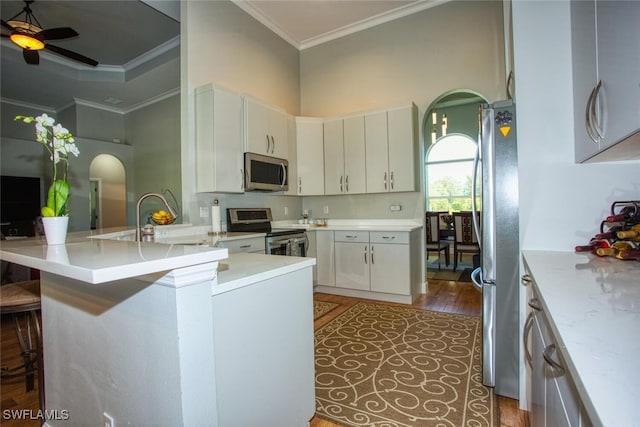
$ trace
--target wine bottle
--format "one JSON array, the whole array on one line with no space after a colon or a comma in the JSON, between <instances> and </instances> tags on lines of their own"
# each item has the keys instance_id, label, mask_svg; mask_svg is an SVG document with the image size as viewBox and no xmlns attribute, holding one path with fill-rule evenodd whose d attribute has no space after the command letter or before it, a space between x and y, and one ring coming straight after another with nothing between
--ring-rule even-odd
<instances>
[{"instance_id":1,"label":"wine bottle","mask_svg":"<svg viewBox=\"0 0 640 427\"><path fill-rule=\"evenodd\" d=\"M640 260L640 250L638 249L627 249L629 250L624 250L619 252L616 256L616 258L624 260Z\"/></svg>"},{"instance_id":2,"label":"wine bottle","mask_svg":"<svg viewBox=\"0 0 640 427\"><path fill-rule=\"evenodd\" d=\"M583 245L575 246L575 252L590 252L594 253L599 248L609 248L610 246L609 241L605 240L592 239L588 245Z\"/></svg>"},{"instance_id":3,"label":"wine bottle","mask_svg":"<svg viewBox=\"0 0 640 427\"><path fill-rule=\"evenodd\" d=\"M630 222L634 224L640 222L640 209L635 204L623 207L619 213L611 215L606 218L606 222Z\"/></svg>"},{"instance_id":4,"label":"wine bottle","mask_svg":"<svg viewBox=\"0 0 640 427\"><path fill-rule=\"evenodd\" d=\"M617 238L622 239L629 239L633 240L640 241L640 224L637 224L627 229L618 231L616 233Z\"/></svg>"},{"instance_id":5,"label":"wine bottle","mask_svg":"<svg viewBox=\"0 0 640 427\"><path fill-rule=\"evenodd\" d=\"M610 247L602 247L596 249L596 255L603 257L606 256L616 256L619 252L627 250L635 250L635 248L630 242L624 241L617 241L612 243Z\"/></svg>"}]
</instances>

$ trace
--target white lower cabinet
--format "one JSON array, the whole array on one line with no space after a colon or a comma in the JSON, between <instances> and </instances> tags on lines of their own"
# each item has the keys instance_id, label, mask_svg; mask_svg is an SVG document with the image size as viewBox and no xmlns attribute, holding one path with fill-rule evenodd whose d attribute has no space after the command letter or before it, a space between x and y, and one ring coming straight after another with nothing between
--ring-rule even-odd
<instances>
[{"instance_id":1,"label":"white lower cabinet","mask_svg":"<svg viewBox=\"0 0 640 427\"><path fill-rule=\"evenodd\" d=\"M335 243L336 287L361 290L370 290L370 270L369 266L370 262L369 232L357 231L347 231L349 232L335 231Z\"/></svg>"},{"instance_id":2,"label":"white lower cabinet","mask_svg":"<svg viewBox=\"0 0 640 427\"><path fill-rule=\"evenodd\" d=\"M308 241L308 244L306 253L306 257L317 258L317 251L316 232L308 230L306 233ZM317 284L317 265L313 265L313 284Z\"/></svg>"},{"instance_id":3,"label":"white lower cabinet","mask_svg":"<svg viewBox=\"0 0 640 427\"><path fill-rule=\"evenodd\" d=\"M411 297L416 291L415 283L416 279L416 256L412 257L412 245L410 232L346 231L335 231L335 287L359 291L368 291L378 294L386 294L401 295ZM372 293L369 297L376 297Z\"/></svg>"},{"instance_id":4,"label":"white lower cabinet","mask_svg":"<svg viewBox=\"0 0 640 427\"><path fill-rule=\"evenodd\" d=\"M329 230L318 230L315 232L316 248L316 263L317 271L316 280L319 285L330 287L335 287L335 257L334 236L334 232Z\"/></svg>"},{"instance_id":5,"label":"white lower cabinet","mask_svg":"<svg viewBox=\"0 0 640 427\"><path fill-rule=\"evenodd\" d=\"M530 276L526 276L529 287L528 291L529 299L529 315L525 324L523 340L525 344L525 361L527 368L528 407L531 427L588 427L592 425L587 417L573 380L568 371L556 340L551 331L541 303L533 286Z\"/></svg>"}]
</instances>

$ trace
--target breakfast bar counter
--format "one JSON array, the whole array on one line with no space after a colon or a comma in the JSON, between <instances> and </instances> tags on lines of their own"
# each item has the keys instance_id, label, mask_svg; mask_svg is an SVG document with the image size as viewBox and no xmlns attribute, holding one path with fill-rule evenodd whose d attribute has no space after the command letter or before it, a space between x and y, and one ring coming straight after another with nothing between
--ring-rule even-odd
<instances>
[{"instance_id":1,"label":"breakfast bar counter","mask_svg":"<svg viewBox=\"0 0 640 427\"><path fill-rule=\"evenodd\" d=\"M280 425L305 426L314 414L312 266L315 259L246 254L230 255L227 249L201 245L139 242L129 240L130 229L108 235L85 232L68 233L66 244L48 246L42 237L1 241L0 256L2 260L40 270L41 300L45 379L44 384L45 409L49 414L66 413L65 419L47 419L47 425L102 425L104 417L109 416L119 425L191 426L198 425ZM268 396L259 391L269 389Z\"/></svg>"}]
</instances>

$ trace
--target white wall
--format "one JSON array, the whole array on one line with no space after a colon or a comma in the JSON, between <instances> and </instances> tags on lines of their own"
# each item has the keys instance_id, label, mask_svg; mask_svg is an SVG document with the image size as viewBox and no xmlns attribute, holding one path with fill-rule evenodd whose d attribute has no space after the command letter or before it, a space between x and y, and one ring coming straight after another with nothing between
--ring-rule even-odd
<instances>
[{"instance_id":1,"label":"white wall","mask_svg":"<svg viewBox=\"0 0 640 427\"><path fill-rule=\"evenodd\" d=\"M618 200L640 200L640 162L636 161L601 164L574 164L574 148L570 20L568 1L516 1L513 5L517 106L520 200L520 225L521 247L525 249L565 250L572 251L575 245L584 244L596 233L612 202Z\"/></svg>"}]
</instances>

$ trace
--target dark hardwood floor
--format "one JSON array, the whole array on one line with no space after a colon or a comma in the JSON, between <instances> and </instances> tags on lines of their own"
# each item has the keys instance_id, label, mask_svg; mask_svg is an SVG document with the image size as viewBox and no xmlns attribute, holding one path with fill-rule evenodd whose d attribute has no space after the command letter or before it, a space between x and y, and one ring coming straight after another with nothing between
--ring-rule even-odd
<instances>
[{"instance_id":1,"label":"dark hardwood floor","mask_svg":"<svg viewBox=\"0 0 640 427\"><path fill-rule=\"evenodd\" d=\"M431 310L478 316L481 314L481 296L471 283L429 279L429 289L427 294L423 295L414 302L413 306ZM38 410L38 392L25 393L25 383L23 378L2 379L0 413L2 417L0 423L4 427L23 427L38 426L42 423L36 419L5 419L6 410L31 410L34 417ZM2 315L1 334L0 361L2 367L13 367L20 363L20 359L17 340L10 316ZM519 410L517 401L500 397L499 402L501 427L528 427L528 420L525 412ZM356 303L360 299L324 294L316 294L314 298L318 300L337 302L340 306L315 321L315 328L319 328ZM311 427L337 427L336 424L315 417L311 422Z\"/></svg>"}]
</instances>

